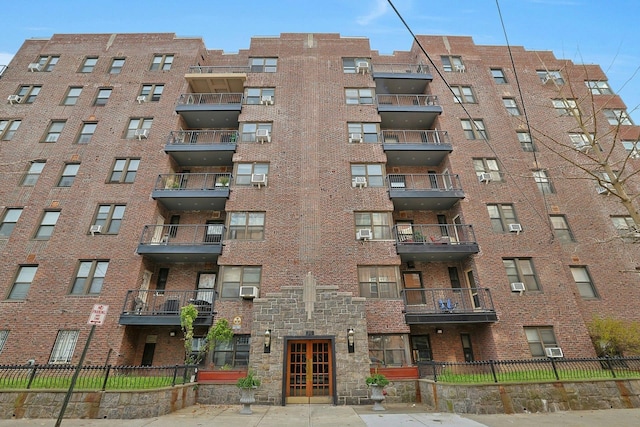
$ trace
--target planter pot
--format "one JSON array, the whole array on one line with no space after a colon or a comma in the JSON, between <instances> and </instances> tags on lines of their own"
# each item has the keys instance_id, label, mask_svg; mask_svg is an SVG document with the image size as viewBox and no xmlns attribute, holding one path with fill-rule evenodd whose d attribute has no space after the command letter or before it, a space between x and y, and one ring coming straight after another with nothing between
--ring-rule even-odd
<instances>
[{"instance_id":1,"label":"planter pot","mask_svg":"<svg viewBox=\"0 0 640 427\"><path fill-rule=\"evenodd\" d=\"M381 402L385 399L383 392L384 387L376 385L370 385L371 395L370 399L374 402L373 411L385 411L386 409L382 406Z\"/></svg>"},{"instance_id":2,"label":"planter pot","mask_svg":"<svg viewBox=\"0 0 640 427\"><path fill-rule=\"evenodd\" d=\"M248 415L252 414L252 409L251 411L250 405L255 402L255 388L241 388L240 391L241 396L240 399L240 403L243 405L239 413Z\"/></svg>"}]
</instances>

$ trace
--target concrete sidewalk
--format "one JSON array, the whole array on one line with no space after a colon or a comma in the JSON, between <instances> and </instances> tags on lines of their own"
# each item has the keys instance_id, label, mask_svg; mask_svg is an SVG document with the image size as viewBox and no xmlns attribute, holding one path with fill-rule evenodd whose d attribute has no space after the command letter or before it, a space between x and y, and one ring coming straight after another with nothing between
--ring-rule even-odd
<instances>
[{"instance_id":1,"label":"concrete sidewalk","mask_svg":"<svg viewBox=\"0 0 640 427\"><path fill-rule=\"evenodd\" d=\"M62 427L105 427L109 426L144 427L192 427L201 426L248 427L409 427L435 426L446 427L538 427L550 426L577 427L599 427L603 426L630 427L640 426L640 409L562 412L539 414L491 415L468 415L462 416L457 414L428 412L421 405L386 404L387 411L381 412L373 411L370 406L293 405L284 406L270 406L252 405L253 415L242 415L238 413L241 405L196 405L165 416L145 419L125 420L106 419L92 420L64 419L62 423ZM0 420L0 427L16 427L31 426L54 427L56 419L21 419L19 420Z\"/></svg>"}]
</instances>

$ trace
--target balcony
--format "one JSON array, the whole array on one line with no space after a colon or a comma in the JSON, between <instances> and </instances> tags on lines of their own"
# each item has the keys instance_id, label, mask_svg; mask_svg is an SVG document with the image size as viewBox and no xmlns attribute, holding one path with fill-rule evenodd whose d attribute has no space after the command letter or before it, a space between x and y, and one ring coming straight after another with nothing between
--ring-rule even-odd
<instances>
[{"instance_id":1,"label":"balcony","mask_svg":"<svg viewBox=\"0 0 640 427\"><path fill-rule=\"evenodd\" d=\"M432 81L433 77L427 65L417 64L373 64L372 69L372 76L376 84L376 93L401 94L424 94L427 84Z\"/></svg>"},{"instance_id":2,"label":"balcony","mask_svg":"<svg viewBox=\"0 0 640 427\"><path fill-rule=\"evenodd\" d=\"M229 166L233 165L232 158L236 150L236 143L239 137L237 129L220 129L216 130L205 130L171 131L164 149L180 166Z\"/></svg>"},{"instance_id":3,"label":"balcony","mask_svg":"<svg viewBox=\"0 0 640 427\"><path fill-rule=\"evenodd\" d=\"M442 107L438 105L437 95L414 95L406 94L400 95L378 94L376 98L379 113L381 117L380 127L386 129L427 129L431 128L436 117L442 113Z\"/></svg>"},{"instance_id":4,"label":"balcony","mask_svg":"<svg viewBox=\"0 0 640 427\"><path fill-rule=\"evenodd\" d=\"M461 188L460 180L457 174L389 174L386 179L390 197L396 210L445 210L449 209L456 203L465 197L464 193Z\"/></svg>"},{"instance_id":5,"label":"balcony","mask_svg":"<svg viewBox=\"0 0 640 427\"><path fill-rule=\"evenodd\" d=\"M232 177L230 173L182 173L178 174L163 174L159 175L151 197L160 202L167 210L208 210L223 211L230 192L229 184Z\"/></svg>"},{"instance_id":6,"label":"balcony","mask_svg":"<svg viewBox=\"0 0 640 427\"><path fill-rule=\"evenodd\" d=\"M442 288L434 289L415 288L403 290L403 298L405 306L405 320L407 324L445 324L464 323L464 324L497 322L497 315L494 308L490 290L485 288Z\"/></svg>"},{"instance_id":7,"label":"balcony","mask_svg":"<svg viewBox=\"0 0 640 427\"><path fill-rule=\"evenodd\" d=\"M387 165L392 166L438 166L448 154L452 152L452 146L449 139L448 132L435 130L382 130L380 136L384 150L387 155Z\"/></svg>"},{"instance_id":8,"label":"balcony","mask_svg":"<svg viewBox=\"0 0 640 427\"><path fill-rule=\"evenodd\" d=\"M396 241L396 250L403 262L438 262L459 261L480 251L471 225L455 224L398 224L393 227L394 237Z\"/></svg>"},{"instance_id":9,"label":"balcony","mask_svg":"<svg viewBox=\"0 0 640 427\"><path fill-rule=\"evenodd\" d=\"M242 108L243 93L187 93L180 95L176 107L176 112L181 115L189 128L238 128L239 125L238 118Z\"/></svg>"},{"instance_id":10,"label":"balcony","mask_svg":"<svg viewBox=\"0 0 640 427\"><path fill-rule=\"evenodd\" d=\"M243 92L247 74L250 70L250 66L190 66L185 78L189 84L190 90L195 93Z\"/></svg>"},{"instance_id":11,"label":"balcony","mask_svg":"<svg viewBox=\"0 0 640 427\"><path fill-rule=\"evenodd\" d=\"M211 289L203 289L199 290L180 291L162 290L128 290L118 324L125 325L164 326L180 326L180 311L182 307L192 303L198 310L198 315L193 325L204 325L209 326L213 324L215 291Z\"/></svg>"},{"instance_id":12,"label":"balcony","mask_svg":"<svg viewBox=\"0 0 640 427\"><path fill-rule=\"evenodd\" d=\"M222 239L224 232L224 224L214 224L184 225L173 224L155 225L145 225L137 250L138 254L148 257L156 262L215 262L222 251Z\"/></svg>"}]
</instances>

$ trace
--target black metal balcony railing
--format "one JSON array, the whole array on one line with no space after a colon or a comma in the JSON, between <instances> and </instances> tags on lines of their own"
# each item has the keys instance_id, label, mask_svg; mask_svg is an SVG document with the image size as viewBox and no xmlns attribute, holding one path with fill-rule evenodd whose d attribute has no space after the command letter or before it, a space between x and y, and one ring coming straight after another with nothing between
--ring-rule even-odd
<instances>
[{"instance_id":1,"label":"black metal balcony railing","mask_svg":"<svg viewBox=\"0 0 640 427\"><path fill-rule=\"evenodd\" d=\"M139 245L189 246L210 245L220 245L222 241L222 237L224 233L224 225L222 224L175 225L165 224L161 225L145 225L142 234Z\"/></svg>"},{"instance_id":2,"label":"black metal balcony railing","mask_svg":"<svg viewBox=\"0 0 640 427\"><path fill-rule=\"evenodd\" d=\"M495 312L490 290L486 288L426 288L412 289L408 288L402 290L406 313L460 314L469 313L477 313L483 311Z\"/></svg>"},{"instance_id":3,"label":"black metal balcony railing","mask_svg":"<svg viewBox=\"0 0 640 427\"><path fill-rule=\"evenodd\" d=\"M397 245L460 245L476 244L475 235L471 225L455 224L400 224L393 227L393 232Z\"/></svg>"},{"instance_id":4,"label":"black metal balcony railing","mask_svg":"<svg viewBox=\"0 0 640 427\"><path fill-rule=\"evenodd\" d=\"M238 137L238 130L231 130L221 129L219 130L200 130L178 131L171 131L168 139L167 144L172 145L195 144L209 145L214 144L236 144Z\"/></svg>"},{"instance_id":5,"label":"black metal balcony railing","mask_svg":"<svg viewBox=\"0 0 640 427\"><path fill-rule=\"evenodd\" d=\"M188 74L217 74L240 73L246 73L250 72L250 66L190 66L188 70Z\"/></svg>"},{"instance_id":6,"label":"black metal balcony railing","mask_svg":"<svg viewBox=\"0 0 640 427\"><path fill-rule=\"evenodd\" d=\"M436 95L396 95L380 94L376 96L378 105L407 106L438 106L438 99Z\"/></svg>"},{"instance_id":7,"label":"black metal balcony railing","mask_svg":"<svg viewBox=\"0 0 640 427\"><path fill-rule=\"evenodd\" d=\"M172 191L189 190L211 190L224 189L228 188L232 177L231 173L179 173L175 174L160 174L156 181L154 190L168 190Z\"/></svg>"},{"instance_id":8,"label":"black metal balcony railing","mask_svg":"<svg viewBox=\"0 0 640 427\"><path fill-rule=\"evenodd\" d=\"M462 189L458 174L388 174L387 181L388 188L395 190L413 190L434 191L438 192L445 191L458 191Z\"/></svg>"},{"instance_id":9,"label":"black metal balcony railing","mask_svg":"<svg viewBox=\"0 0 640 427\"><path fill-rule=\"evenodd\" d=\"M380 141L386 144L391 144L395 143L400 144L429 144L433 145L450 144L449 136L447 131L429 130L382 130L380 134Z\"/></svg>"},{"instance_id":10,"label":"black metal balcony railing","mask_svg":"<svg viewBox=\"0 0 640 427\"><path fill-rule=\"evenodd\" d=\"M404 74L408 73L421 74L430 74L430 71L428 65L422 64L375 64L375 62L372 66L372 71L375 73L397 73Z\"/></svg>"},{"instance_id":11,"label":"black metal balcony railing","mask_svg":"<svg viewBox=\"0 0 640 427\"><path fill-rule=\"evenodd\" d=\"M181 94L176 105L212 105L235 104L241 104L243 99L243 93L188 93L184 94Z\"/></svg>"},{"instance_id":12,"label":"black metal balcony railing","mask_svg":"<svg viewBox=\"0 0 640 427\"><path fill-rule=\"evenodd\" d=\"M129 290L126 295L121 315L152 316L179 316L181 308L192 303L198 309L198 317L203 317L212 316L216 291L212 289L201 289L197 290L180 291L174 290Z\"/></svg>"}]
</instances>

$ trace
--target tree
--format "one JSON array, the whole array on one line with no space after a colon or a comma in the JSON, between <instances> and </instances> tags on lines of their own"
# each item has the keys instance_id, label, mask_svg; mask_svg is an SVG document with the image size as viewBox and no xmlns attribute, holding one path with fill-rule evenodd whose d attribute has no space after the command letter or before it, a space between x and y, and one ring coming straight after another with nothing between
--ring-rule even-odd
<instances>
[{"instance_id":1,"label":"tree","mask_svg":"<svg viewBox=\"0 0 640 427\"><path fill-rule=\"evenodd\" d=\"M626 322L608 317L605 318L595 317L587 325L588 330L598 356L620 356L626 353L629 355L636 355L640 354L640 322Z\"/></svg>"},{"instance_id":2,"label":"tree","mask_svg":"<svg viewBox=\"0 0 640 427\"><path fill-rule=\"evenodd\" d=\"M191 364L198 363L204 356L206 352L214 349L216 343L225 342L230 342L233 338L233 331L230 327L227 319L221 318L213 325L209 329L205 337L205 345L200 347L196 355L193 351L194 329L194 323L198 315L198 311L195 305L189 304L182 307L180 314L181 324L184 334L185 364Z\"/></svg>"}]
</instances>

